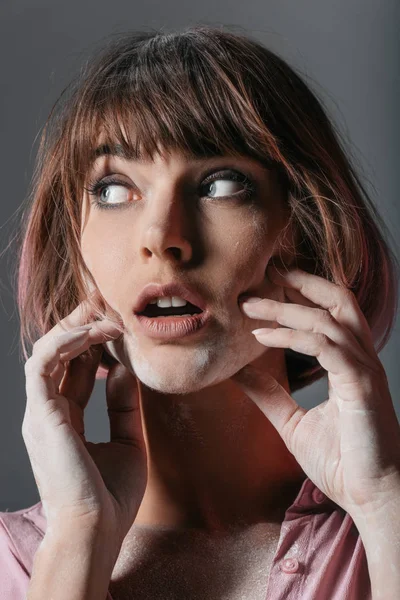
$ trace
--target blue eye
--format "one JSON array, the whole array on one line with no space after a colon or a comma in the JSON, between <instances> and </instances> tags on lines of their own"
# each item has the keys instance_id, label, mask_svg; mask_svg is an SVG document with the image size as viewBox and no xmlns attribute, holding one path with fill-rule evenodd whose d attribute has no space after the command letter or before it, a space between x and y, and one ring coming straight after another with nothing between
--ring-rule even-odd
<instances>
[{"instance_id":1,"label":"blue eye","mask_svg":"<svg viewBox=\"0 0 400 600\"><path fill-rule=\"evenodd\" d=\"M212 174L209 178L208 177L202 185L213 187L213 189L218 191L218 187L219 187L222 193L221 196L207 195L208 198L225 198L240 197L241 199L251 197L255 191L255 185L246 175L235 171L229 170ZM233 187L232 183L240 183L243 189L235 192L229 190ZM218 186L217 184L217 182L223 182L223 184Z\"/></svg>"},{"instance_id":2,"label":"blue eye","mask_svg":"<svg viewBox=\"0 0 400 600\"><path fill-rule=\"evenodd\" d=\"M117 209L121 207L125 207L132 202L123 199L126 194L127 190L132 189L132 186L113 177L110 176L103 179L96 179L92 181L84 188L93 199L92 204L95 208L104 209ZM113 194L118 198L118 196L122 196L122 201L115 203L107 203L107 197L103 195L105 191L108 191L108 199L110 199L112 188L116 188L119 192Z\"/></svg>"},{"instance_id":3,"label":"blue eye","mask_svg":"<svg viewBox=\"0 0 400 600\"><path fill-rule=\"evenodd\" d=\"M210 189L212 194L200 194L201 197L205 197L212 200L221 198L240 199L242 200L250 198L255 192L255 184L245 175L236 171L230 170L225 171L220 171L209 176L201 185L201 192L206 188ZM125 208L133 202L130 200L123 200L124 196L131 195L126 193L127 190L135 191L135 187L117 179L112 176L101 179L97 179L89 183L84 189L93 197L92 205L100 209L112 209ZM113 195L117 198L122 196L122 202L108 202L112 196L111 192L112 188L117 188ZM240 183L243 190L233 191L234 183ZM104 191L108 191L108 198L104 196ZM213 194L220 192L220 195Z\"/></svg>"}]
</instances>

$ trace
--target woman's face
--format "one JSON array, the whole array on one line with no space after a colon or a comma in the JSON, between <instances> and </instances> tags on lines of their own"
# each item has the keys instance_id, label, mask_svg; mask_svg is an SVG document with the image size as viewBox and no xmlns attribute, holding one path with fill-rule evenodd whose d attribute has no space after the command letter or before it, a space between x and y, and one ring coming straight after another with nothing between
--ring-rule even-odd
<instances>
[{"instance_id":1,"label":"woman's face","mask_svg":"<svg viewBox=\"0 0 400 600\"><path fill-rule=\"evenodd\" d=\"M260 345L250 331L254 328L272 323L247 318L238 306L238 297L245 293L282 300L283 291L266 279L265 270L272 256L277 255L277 239L286 220L284 193L274 172L248 157L215 157L211 159L189 160L179 153L157 155L154 162L137 162L109 154L98 157L87 179L101 180L104 185L111 179L116 180L97 192L97 197L84 191L82 218L81 245L83 258L107 304L119 315L124 324L124 335L116 341L106 343L108 351L135 374L148 387L167 394L187 394L227 379L244 366L270 350ZM173 280L193 284L205 300L212 317L208 326L193 336L164 340L149 338L139 327L133 308L136 298L146 284L153 282L165 284ZM92 204L97 199L104 208Z\"/></svg>"}]
</instances>

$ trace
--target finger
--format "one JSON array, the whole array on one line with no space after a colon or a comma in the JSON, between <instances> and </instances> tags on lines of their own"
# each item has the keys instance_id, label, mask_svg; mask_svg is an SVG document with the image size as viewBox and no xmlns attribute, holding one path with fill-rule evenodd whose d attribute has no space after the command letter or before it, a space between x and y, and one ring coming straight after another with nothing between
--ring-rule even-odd
<instances>
[{"instance_id":1,"label":"finger","mask_svg":"<svg viewBox=\"0 0 400 600\"><path fill-rule=\"evenodd\" d=\"M65 364L64 373L62 377L60 372L56 376L59 383L59 393L68 399L71 424L75 430L81 437L82 441L86 442L85 433L84 411L87 406L92 394L96 379L96 375L103 352L104 348L103 343L94 344L100 340L104 341L105 337L110 337L110 333L114 332L114 337L120 335L119 330L117 330L107 322L103 321L93 322L93 327L87 341L88 344L94 343L87 350L86 352L84 348L80 355L74 357ZM52 373L53 380L57 370L57 366L53 375Z\"/></svg>"},{"instance_id":2,"label":"finger","mask_svg":"<svg viewBox=\"0 0 400 600\"><path fill-rule=\"evenodd\" d=\"M255 334L259 342L268 347L290 348L295 351L308 355L315 356L324 369L328 370L331 383L340 387L340 399L360 404L360 408L365 407L366 402L373 402L375 393L380 384L379 378L380 372L372 373L365 365L358 362L353 355L346 352L344 348L338 345L325 335L282 328L266 331L262 329ZM376 381L373 380L376 375Z\"/></svg>"},{"instance_id":3,"label":"finger","mask_svg":"<svg viewBox=\"0 0 400 600\"><path fill-rule=\"evenodd\" d=\"M114 330L114 337L121 335L118 329L112 328L108 322L96 322L96 326L90 330L82 331L74 330L57 335L45 335L34 344L32 355L25 363L27 401L27 412L46 409L46 400L55 399L59 394L59 390L54 379L52 375L57 366L57 382L60 378L61 363L65 369L65 362L74 358L86 350L93 344L99 344L111 338Z\"/></svg>"},{"instance_id":4,"label":"finger","mask_svg":"<svg viewBox=\"0 0 400 600\"><path fill-rule=\"evenodd\" d=\"M95 291L84 300L69 314L52 328L46 335L51 334L61 334L65 331L68 331L76 327L87 324L93 320L95 316L95 310L92 302L98 291ZM103 321L112 322L108 319L103 319ZM121 331L123 327L122 322L120 322Z\"/></svg>"},{"instance_id":5,"label":"finger","mask_svg":"<svg viewBox=\"0 0 400 600\"><path fill-rule=\"evenodd\" d=\"M92 320L94 316L94 312L90 301L94 294L93 294L87 298L80 303L75 309L52 328L48 333L58 334L62 334L64 330L67 331L79 326L87 324L88 322Z\"/></svg>"},{"instance_id":6,"label":"finger","mask_svg":"<svg viewBox=\"0 0 400 600\"><path fill-rule=\"evenodd\" d=\"M70 409L71 423L78 434L84 438L85 432L84 415L84 411L92 394L95 382L95 377L97 369L102 353L102 345L100 344L92 347L92 352L90 355L86 352L76 357L68 363L65 375L60 386L60 393L67 398L70 404Z\"/></svg>"},{"instance_id":7,"label":"finger","mask_svg":"<svg viewBox=\"0 0 400 600\"><path fill-rule=\"evenodd\" d=\"M56 391L57 390L59 390L62 381L66 373L66 370L68 366L68 361L64 362L60 361L56 366L52 372L51 374L51 378L53 379Z\"/></svg>"},{"instance_id":8,"label":"finger","mask_svg":"<svg viewBox=\"0 0 400 600\"><path fill-rule=\"evenodd\" d=\"M330 312L337 322L346 327L351 331L367 353L372 358L376 357L371 331L368 323L353 293L349 289L329 281L324 278L296 268L288 270L268 266L267 271L268 277L275 283L298 291L306 298Z\"/></svg>"},{"instance_id":9,"label":"finger","mask_svg":"<svg viewBox=\"0 0 400 600\"><path fill-rule=\"evenodd\" d=\"M94 378L102 353L102 344L95 344L90 347L91 352L83 351L82 353L68 361L64 377L60 385L60 393L76 403L82 408L86 407L87 401L91 393L95 382Z\"/></svg>"},{"instance_id":10,"label":"finger","mask_svg":"<svg viewBox=\"0 0 400 600\"><path fill-rule=\"evenodd\" d=\"M109 417L110 427L110 441L129 443L136 446L143 447L144 443L141 416L139 397L139 392L136 378L127 368L119 363L110 367L106 383L106 391L107 409Z\"/></svg>"},{"instance_id":11,"label":"finger","mask_svg":"<svg viewBox=\"0 0 400 600\"><path fill-rule=\"evenodd\" d=\"M296 426L307 411L298 405L295 401L278 382L275 378L265 371L262 371L250 364L248 364L231 378L235 382L239 385L244 392L258 407L269 420L278 432L290 451L292 451L292 437Z\"/></svg>"},{"instance_id":12,"label":"finger","mask_svg":"<svg viewBox=\"0 0 400 600\"><path fill-rule=\"evenodd\" d=\"M284 290L285 299L286 297L290 302L310 307L311 308L320 308L319 305L304 297L301 293L294 289L286 287Z\"/></svg>"},{"instance_id":13,"label":"finger","mask_svg":"<svg viewBox=\"0 0 400 600\"><path fill-rule=\"evenodd\" d=\"M27 401L26 416L39 416L39 419L45 412L47 407L46 404L49 399L55 399L58 395L58 390L51 375L55 368L59 365L61 354L66 353L79 353L85 344L89 331L78 331L74 331L54 336L46 340L46 343L39 343L43 338L34 344L34 349L32 355L25 363L26 387Z\"/></svg>"},{"instance_id":14,"label":"finger","mask_svg":"<svg viewBox=\"0 0 400 600\"><path fill-rule=\"evenodd\" d=\"M267 298L265 298L256 303L243 303L242 307L245 314L253 318L274 321L289 328L309 332L324 334L341 347L350 355L352 354L360 363L364 363L372 368L376 361L376 357L374 360L368 355L350 330L338 323L328 310L317 308L311 308L304 305L280 302Z\"/></svg>"}]
</instances>

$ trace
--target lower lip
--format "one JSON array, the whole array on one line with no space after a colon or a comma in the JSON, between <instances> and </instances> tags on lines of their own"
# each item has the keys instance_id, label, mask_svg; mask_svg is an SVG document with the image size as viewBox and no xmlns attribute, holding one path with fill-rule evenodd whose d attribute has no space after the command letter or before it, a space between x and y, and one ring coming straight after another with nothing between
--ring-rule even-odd
<instances>
[{"instance_id":1,"label":"lower lip","mask_svg":"<svg viewBox=\"0 0 400 600\"><path fill-rule=\"evenodd\" d=\"M189 317L175 317L171 316L150 318L143 315L134 314L142 331L149 337L157 339L173 339L180 338L195 334L197 332L204 329L210 320L210 313L204 311Z\"/></svg>"}]
</instances>

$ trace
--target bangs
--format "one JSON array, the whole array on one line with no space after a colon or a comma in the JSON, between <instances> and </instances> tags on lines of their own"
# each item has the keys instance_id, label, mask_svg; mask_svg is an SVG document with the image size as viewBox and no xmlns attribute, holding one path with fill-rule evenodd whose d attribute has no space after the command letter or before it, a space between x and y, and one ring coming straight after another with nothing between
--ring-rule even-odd
<instances>
[{"instance_id":1,"label":"bangs","mask_svg":"<svg viewBox=\"0 0 400 600\"><path fill-rule=\"evenodd\" d=\"M74 156L78 157L79 171L86 171L96 158L96 150L100 144L112 148L119 146L118 154L129 160L153 160L155 154L176 151L190 158L206 158L225 155L245 155L255 159L270 167L276 164L278 152L273 136L265 124L266 116L257 114L248 99L257 94L261 83L251 73L245 63L231 56L219 60L205 47L195 47L190 37L161 36L141 44L127 55L122 52L115 56L109 53L108 62L104 67L104 56L101 60L103 67L101 71L96 70L88 80L83 92L85 109L76 119Z\"/></svg>"},{"instance_id":2,"label":"bangs","mask_svg":"<svg viewBox=\"0 0 400 600\"><path fill-rule=\"evenodd\" d=\"M118 316L102 295L82 253L82 224L83 190L98 147L131 160L150 161L158 154L173 151L194 159L236 155L251 157L278 174L283 187L290 220L282 231L275 250L293 252L295 266L352 290L370 327L377 353L385 346L393 329L398 305L398 275L397 246L356 172L322 103L293 68L277 55L256 41L221 28L197 26L172 34L132 31L100 40L100 46L58 98L49 115L42 133L30 190L31 207L24 213L15 279L21 327L20 339L25 362L31 354L25 343L32 345L74 310L81 301L88 298L90 281L100 293L101 306L93 295L90 300L95 318L104 318L104 306L109 317L117 324ZM290 392L301 389L322 378L327 372L312 357L286 349L285 354ZM103 355L95 378L105 378L113 360L111 355ZM285 234L292 230L299 238L298 246ZM393 248L386 242L393 239Z\"/></svg>"}]
</instances>

